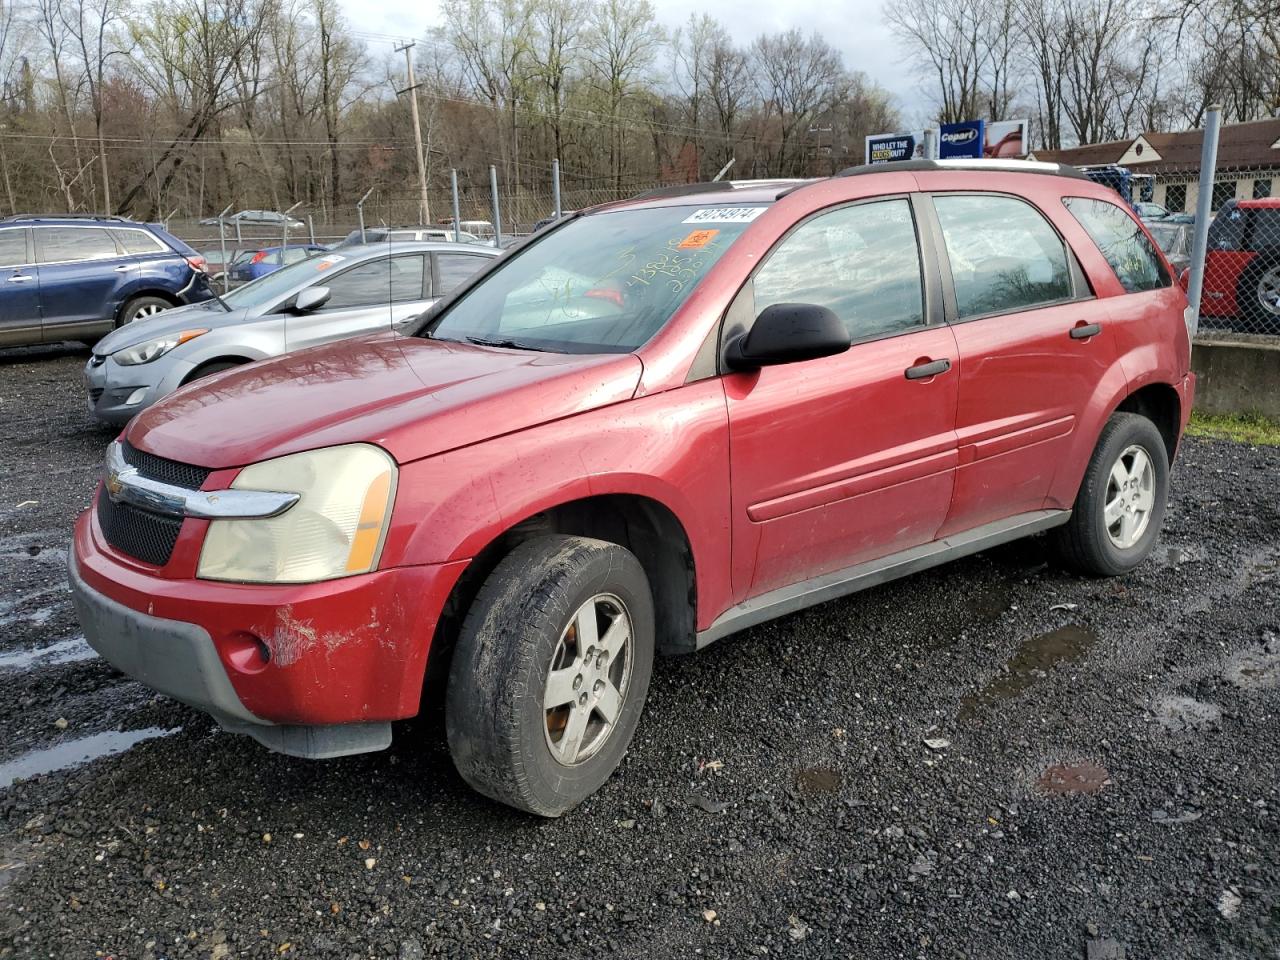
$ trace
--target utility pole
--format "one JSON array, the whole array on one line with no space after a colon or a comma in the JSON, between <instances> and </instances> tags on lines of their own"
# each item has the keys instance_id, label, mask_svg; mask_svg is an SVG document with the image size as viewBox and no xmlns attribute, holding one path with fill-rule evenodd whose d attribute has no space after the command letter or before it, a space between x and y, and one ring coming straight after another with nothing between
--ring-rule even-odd
<instances>
[{"instance_id":1,"label":"utility pole","mask_svg":"<svg viewBox=\"0 0 1280 960\"><path fill-rule=\"evenodd\" d=\"M417 45L411 40L404 45L395 48L397 52L405 52L408 85L405 91L410 95L411 112L416 148L416 158L420 192L420 223L425 225L430 222L430 217L426 165L421 133L417 89L411 50Z\"/></svg>"}]
</instances>

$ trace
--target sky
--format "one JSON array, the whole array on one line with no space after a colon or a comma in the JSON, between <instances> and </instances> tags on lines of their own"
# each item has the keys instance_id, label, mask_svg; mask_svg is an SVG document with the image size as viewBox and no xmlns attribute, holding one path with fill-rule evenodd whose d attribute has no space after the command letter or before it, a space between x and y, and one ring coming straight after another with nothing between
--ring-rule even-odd
<instances>
[{"instance_id":1,"label":"sky","mask_svg":"<svg viewBox=\"0 0 1280 960\"><path fill-rule=\"evenodd\" d=\"M918 74L903 62L903 53L881 16L881 0L735 0L731 3L689 3L678 0L653 0L660 24L670 29L686 22L690 14L707 13L723 22L737 41L745 43L762 33L798 28L807 33L815 31L843 54L846 68L861 71L893 95L908 131L923 126L928 104ZM355 31L412 38L421 37L439 24L439 0L341 0ZM390 42L371 41L375 49L390 49Z\"/></svg>"}]
</instances>

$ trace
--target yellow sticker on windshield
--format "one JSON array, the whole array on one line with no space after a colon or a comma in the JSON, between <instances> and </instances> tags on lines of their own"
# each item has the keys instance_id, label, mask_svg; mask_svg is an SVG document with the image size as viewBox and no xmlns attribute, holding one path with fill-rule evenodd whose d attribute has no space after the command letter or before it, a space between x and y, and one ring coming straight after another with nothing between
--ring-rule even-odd
<instances>
[{"instance_id":1,"label":"yellow sticker on windshield","mask_svg":"<svg viewBox=\"0 0 1280 960\"><path fill-rule=\"evenodd\" d=\"M707 246L715 237L720 232L717 229L693 230L678 245L678 249L701 249Z\"/></svg>"}]
</instances>

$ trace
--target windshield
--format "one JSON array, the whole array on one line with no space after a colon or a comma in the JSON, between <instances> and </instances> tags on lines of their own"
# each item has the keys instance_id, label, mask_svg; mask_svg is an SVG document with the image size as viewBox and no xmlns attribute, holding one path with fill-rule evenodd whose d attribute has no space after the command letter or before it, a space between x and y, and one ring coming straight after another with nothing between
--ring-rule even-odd
<instances>
[{"instance_id":1,"label":"windshield","mask_svg":"<svg viewBox=\"0 0 1280 960\"><path fill-rule=\"evenodd\" d=\"M585 216L567 223L525 248L487 277L444 313L427 334L437 339L468 340L563 353L625 353L640 347L662 328L723 253L767 207L754 206L673 207L620 210Z\"/></svg>"},{"instance_id":2,"label":"windshield","mask_svg":"<svg viewBox=\"0 0 1280 960\"><path fill-rule=\"evenodd\" d=\"M1149 225L1148 229L1163 251L1169 253L1173 251L1177 243L1181 228L1174 226L1167 226Z\"/></svg>"},{"instance_id":3,"label":"windshield","mask_svg":"<svg viewBox=\"0 0 1280 960\"><path fill-rule=\"evenodd\" d=\"M289 292L297 286L333 267L337 266L348 258L336 253L298 261L236 288L222 297L223 302L234 309L252 308L264 305Z\"/></svg>"}]
</instances>

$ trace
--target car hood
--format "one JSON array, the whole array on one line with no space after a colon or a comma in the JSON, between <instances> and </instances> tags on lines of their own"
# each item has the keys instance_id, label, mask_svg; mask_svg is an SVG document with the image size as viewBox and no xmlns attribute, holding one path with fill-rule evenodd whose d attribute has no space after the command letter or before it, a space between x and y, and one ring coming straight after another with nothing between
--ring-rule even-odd
<instances>
[{"instance_id":1,"label":"car hood","mask_svg":"<svg viewBox=\"0 0 1280 960\"><path fill-rule=\"evenodd\" d=\"M125 324L103 337L93 348L94 354L107 355L165 335L195 328L214 329L243 321L246 317L247 310L240 309L229 312L210 300L211 306L207 308L203 303L182 306L166 310L150 318Z\"/></svg>"},{"instance_id":2,"label":"car hood","mask_svg":"<svg viewBox=\"0 0 1280 960\"><path fill-rule=\"evenodd\" d=\"M635 355L571 355L492 348L384 333L338 342L233 369L181 389L132 420L126 436L135 447L172 460L216 469L238 466L299 451L352 442L381 444L401 464L630 398L638 385L643 365Z\"/></svg>"}]
</instances>

